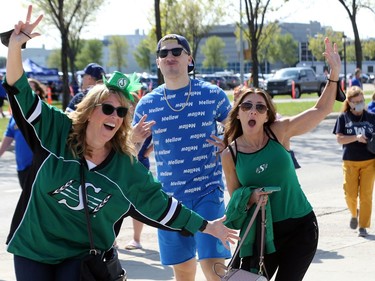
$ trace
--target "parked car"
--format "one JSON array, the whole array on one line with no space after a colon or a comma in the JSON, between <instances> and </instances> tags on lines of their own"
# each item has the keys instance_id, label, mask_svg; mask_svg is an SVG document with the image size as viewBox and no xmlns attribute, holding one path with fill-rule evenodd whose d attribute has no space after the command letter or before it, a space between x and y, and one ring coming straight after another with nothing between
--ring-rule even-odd
<instances>
[{"instance_id":1,"label":"parked car","mask_svg":"<svg viewBox=\"0 0 375 281\"><path fill-rule=\"evenodd\" d=\"M308 67L291 67L289 68L284 68L276 71L273 77L269 78L265 84L265 88L272 97L276 95L283 95L288 94L292 96L292 85L294 80L295 94L295 98L300 98L302 93L316 93L320 96L326 84L326 79L324 76L320 76L316 75L313 69Z\"/></svg>"},{"instance_id":2,"label":"parked car","mask_svg":"<svg viewBox=\"0 0 375 281\"><path fill-rule=\"evenodd\" d=\"M201 79L204 81L209 82L213 84L215 84L220 87L220 88L224 90L228 90L229 88L226 80L224 77L216 75L206 74L208 75L202 75Z\"/></svg>"},{"instance_id":3,"label":"parked car","mask_svg":"<svg viewBox=\"0 0 375 281\"><path fill-rule=\"evenodd\" d=\"M227 85L229 89L233 89L241 84L240 78L236 75L224 75L226 76L222 76L226 79Z\"/></svg>"}]
</instances>

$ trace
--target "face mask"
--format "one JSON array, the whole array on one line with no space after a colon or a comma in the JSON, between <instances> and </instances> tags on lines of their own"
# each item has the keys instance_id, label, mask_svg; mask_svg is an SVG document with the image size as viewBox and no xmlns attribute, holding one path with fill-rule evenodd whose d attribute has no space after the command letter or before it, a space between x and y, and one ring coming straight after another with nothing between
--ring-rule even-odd
<instances>
[{"instance_id":1,"label":"face mask","mask_svg":"<svg viewBox=\"0 0 375 281\"><path fill-rule=\"evenodd\" d=\"M362 112L365 108L365 103L363 102L361 102L356 104L355 103L354 107L350 107L353 108L351 109L357 112Z\"/></svg>"}]
</instances>

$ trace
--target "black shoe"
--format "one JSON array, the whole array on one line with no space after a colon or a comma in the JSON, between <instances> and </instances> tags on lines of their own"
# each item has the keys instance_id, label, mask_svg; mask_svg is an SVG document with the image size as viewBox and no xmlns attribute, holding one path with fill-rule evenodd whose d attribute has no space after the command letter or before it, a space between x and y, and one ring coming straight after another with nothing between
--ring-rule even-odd
<instances>
[{"instance_id":1,"label":"black shoe","mask_svg":"<svg viewBox=\"0 0 375 281\"><path fill-rule=\"evenodd\" d=\"M359 228L359 237L367 237L368 235L366 228Z\"/></svg>"},{"instance_id":2,"label":"black shoe","mask_svg":"<svg viewBox=\"0 0 375 281\"><path fill-rule=\"evenodd\" d=\"M350 228L352 229L356 229L358 226L358 219L356 217L352 217L350 220Z\"/></svg>"}]
</instances>

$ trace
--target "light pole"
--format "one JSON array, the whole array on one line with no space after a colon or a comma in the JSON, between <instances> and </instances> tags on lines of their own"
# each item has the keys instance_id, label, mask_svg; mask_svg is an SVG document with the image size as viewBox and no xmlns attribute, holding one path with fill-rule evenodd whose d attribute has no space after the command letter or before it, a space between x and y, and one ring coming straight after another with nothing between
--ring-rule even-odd
<instances>
[{"instance_id":1,"label":"light pole","mask_svg":"<svg viewBox=\"0 0 375 281\"><path fill-rule=\"evenodd\" d=\"M347 81L346 65L346 40L347 36L343 33L342 38L343 44L343 48L344 64L344 91L346 91L347 83L346 79Z\"/></svg>"}]
</instances>

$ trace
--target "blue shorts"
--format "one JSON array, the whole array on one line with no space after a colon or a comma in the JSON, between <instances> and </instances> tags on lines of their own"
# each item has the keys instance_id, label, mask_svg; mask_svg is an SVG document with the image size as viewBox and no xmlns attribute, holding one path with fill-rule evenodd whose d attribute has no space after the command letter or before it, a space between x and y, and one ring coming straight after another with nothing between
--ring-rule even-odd
<instances>
[{"instance_id":1,"label":"blue shorts","mask_svg":"<svg viewBox=\"0 0 375 281\"><path fill-rule=\"evenodd\" d=\"M173 265L182 263L195 257L198 252L198 259L201 260L211 258L231 258L231 252L224 247L220 240L208 234L198 232L193 236L186 237L177 232L158 229L158 237L161 263L164 265ZM221 189L217 188L208 194L195 200L182 201L185 206L193 210L208 220L214 220L223 216L225 212L224 194Z\"/></svg>"}]
</instances>

